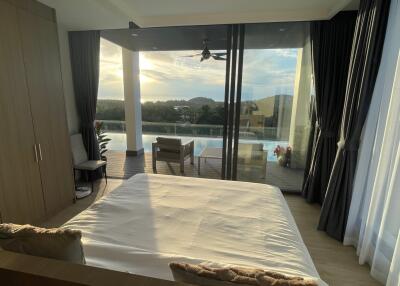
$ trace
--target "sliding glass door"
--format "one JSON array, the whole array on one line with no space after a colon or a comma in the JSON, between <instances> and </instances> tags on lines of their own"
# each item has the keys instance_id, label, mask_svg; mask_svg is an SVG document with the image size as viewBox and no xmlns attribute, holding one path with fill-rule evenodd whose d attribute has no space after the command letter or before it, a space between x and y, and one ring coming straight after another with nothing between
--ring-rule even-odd
<instances>
[{"instance_id":1,"label":"sliding glass door","mask_svg":"<svg viewBox=\"0 0 400 286\"><path fill-rule=\"evenodd\" d=\"M187 159L185 163L185 175L265 183L277 186L284 190L300 190L306 161L311 123L312 82L311 55L309 37L309 22L292 23L275 23L149 28L103 31L102 36L108 40L121 46L126 50L137 52L140 74L134 74L140 78L141 110L142 123L130 127L142 133L143 148L147 159L152 157L152 142L158 137L179 138L183 141L194 140L194 166ZM129 56L125 60L120 48L102 46L102 64L108 67L101 80L99 99L106 91L108 99L120 99L99 101L98 119L107 119L104 125L112 131L120 130L123 144L119 144L122 151L127 148L123 117L134 118L133 114L124 116L124 110L132 113L132 108L124 109L123 93L121 89L123 65L130 66ZM180 175L179 165L160 162L159 172ZM113 136L110 149L119 142Z\"/></svg>"},{"instance_id":2,"label":"sliding glass door","mask_svg":"<svg viewBox=\"0 0 400 286\"><path fill-rule=\"evenodd\" d=\"M284 190L296 191L301 189L311 127L311 107L313 89L312 80L311 57L309 38L309 23L300 22L298 23L276 23L233 25L228 32L228 39L231 32L231 42L227 44L230 51L230 61L227 65L226 100L226 117L225 158L223 162L222 174L228 179L273 184Z\"/></svg>"}]
</instances>

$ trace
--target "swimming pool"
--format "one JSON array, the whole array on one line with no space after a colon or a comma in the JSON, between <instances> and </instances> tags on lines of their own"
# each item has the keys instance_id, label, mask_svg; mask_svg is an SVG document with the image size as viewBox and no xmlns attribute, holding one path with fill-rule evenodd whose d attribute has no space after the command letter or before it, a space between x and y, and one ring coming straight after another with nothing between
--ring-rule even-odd
<instances>
[{"instance_id":1,"label":"swimming pool","mask_svg":"<svg viewBox=\"0 0 400 286\"><path fill-rule=\"evenodd\" d=\"M180 138L183 140L193 139L194 141L195 151L194 149L195 156L198 156L205 147L222 147L222 138L198 137L172 136L144 134L142 136L144 151L147 152L152 152L152 142L154 142L158 136L163 136L173 138ZM277 161L276 156L274 156L274 150L278 144L283 147L288 147L288 141L280 141L258 140L240 139L240 143L260 143L264 144L264 150L268 150L268 161ZM112 140L109 142L108 149L111 150L126 151L127 146L126 143L126 133L110 133L112 132L106 134Z\"/></svg>"}]
</instances>

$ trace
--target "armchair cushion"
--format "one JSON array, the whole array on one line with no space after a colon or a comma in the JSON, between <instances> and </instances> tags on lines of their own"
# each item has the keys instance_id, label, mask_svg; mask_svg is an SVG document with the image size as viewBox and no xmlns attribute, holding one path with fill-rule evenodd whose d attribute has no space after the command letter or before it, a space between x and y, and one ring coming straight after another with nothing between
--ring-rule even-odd
<instances>
[{"instance_id":1,"label":"armchair cushion","mask_svg":"<svg viewBox=\"0 0 400 286\"><path fill-rule=\"evenodd\" d=\"M180 151L180 147L182 144L181 139L175 138L169 138L161 137L157 137L156 139L158 144L160 145L160 151L162 152L179 153Z\"/></svg>"},{"instance_id":2,"label":"armchair cushion","mask_svg":"<svg viewBox=\"0 0 400 286\"><path fill-rule=\"evenodd\" d=\"M246 152L250 153L256 151L263 151L263 144L259 144L245 143L239 143L239 144L238 148L239 152Z\"/></svg>"},{"instance_id":3,"label":"armchair cushion","mask_svg":"<svg viewBox=\"0 0 400 286\"><path fill-rule=\"evenodd\" d=\"M76 170L83 170L92 171L96 170L101 167L107 164L107 162L106 161L98 160L90 160L74 166Z\"/></svg>"},{"instance_id":4,"label":"armchair cushion","mask_svg":"<svg viewBox=\"0 0 400 286\"><path fill-rule=\"evenodd\" d=\"M261 164L265 164L267 160L267 151L263 151L263 144L255 144L243 143L245 144L240 143L238 149L238 163L243 164L255 164L253 165Z\"/></svg>"}]
</instances>

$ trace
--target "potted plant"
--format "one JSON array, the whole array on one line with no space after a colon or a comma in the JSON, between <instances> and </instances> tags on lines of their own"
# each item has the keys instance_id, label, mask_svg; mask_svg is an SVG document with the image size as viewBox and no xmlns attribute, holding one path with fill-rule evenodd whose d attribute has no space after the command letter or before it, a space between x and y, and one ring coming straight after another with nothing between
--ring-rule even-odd
<instances>
[{"instance_id":1,"label":"potted plant","mask_svg":"<svg viewBox=\"0 0 400 286\"><path fill-rule=\"evenodd\" d=\"M292 149L290 146L286 147L286 148L279 145L278 144L274 151L274 154L277 158L278 164L281 166L286 167L290 167L291 161L291 157Z\"/></svg>"},{"instance_id":2,"label":"potted plant","mask_svg":"<svg viewBox=\"0 0 400 286\"><path fill-rule=\"evenodd\" d=\"M97 121L96 121L95 125L95 129L99 146L100 156L101 156L101 160L107 161L107 158L105 154L108 151L107 146L109 142L111 139L107 137L107 136L103 127L103 122Z\"/></svg>"}]
</instances>

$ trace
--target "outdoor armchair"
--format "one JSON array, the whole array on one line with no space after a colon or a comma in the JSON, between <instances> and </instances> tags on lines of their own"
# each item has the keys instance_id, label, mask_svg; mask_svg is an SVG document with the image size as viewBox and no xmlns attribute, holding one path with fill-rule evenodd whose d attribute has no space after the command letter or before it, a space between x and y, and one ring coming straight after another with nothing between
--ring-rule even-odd
<instances>
[{"instance_id":1,"label":"outdoor armchair","mask_svg":"<svg viewBox=\"0 0 400 286\"><path fill-rule=\"evenodd\" d=\"M266 174L267 160L268 156L268 152L263 149L264 148L263 144L241 143L239 143L238 148L238 165L250 166L251 167L256 166L261 167L262 177L263 178L265 178Z\"/></svg>"},{"instance_id":2,"label":"outdoor armchair","mask_svg":"<svg viewBox=\"0 0 400 286\"><path fill-rule=\"evenodd\" d=\"M180 169L181 173L184 173L184 163L186 159L190 158L190 162L193 166L194 162L194 140L189 140L184 142L180 139L175 138L157 137L155 142L152 143L152 157L153 171L157 173L156 161L162 161L176 163L180 163Z\"/></svg>"}]
</instances>

